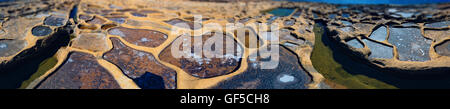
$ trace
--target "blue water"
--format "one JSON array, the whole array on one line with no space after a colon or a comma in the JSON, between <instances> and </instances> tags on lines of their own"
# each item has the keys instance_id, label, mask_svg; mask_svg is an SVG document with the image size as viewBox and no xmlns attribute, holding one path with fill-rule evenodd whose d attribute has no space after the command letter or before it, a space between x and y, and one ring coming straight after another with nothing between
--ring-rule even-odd
<instances>
[{"instance_id":1,"label":"blue water","mask_svg":"<svg viewBox=\"0 0 450 109\"><path fill-rule=\"evenodd\" d=\"M288 16L296 9L281 8L277 8L269 12L269 13L274 15L277 16L281 17Z\"/></svg>"},{"instance_id":2,"label":"blue water","mask_svg":"<svg viewBox=\"0 0 450 109\"><path fill-rule=\"evenodd\" d=\"M73 20L77 21L76 17L77 19L77 15L78 7L75 5L71 11L69 17L70 18L75 19Z\"/></svg>"},{"instance_id":3,"label":"blue water","mask_svg":"<svg viewBox=\"0 0 450 109\"><path fill-rule=\"evenodd\" d=\"M318 2L336 4L394 4L401 5L416 4L420 4L437 3L446 3L450 2L450 0L274 0L277 1L291 1L308 2Z\"/></svg>"}]
</instances>

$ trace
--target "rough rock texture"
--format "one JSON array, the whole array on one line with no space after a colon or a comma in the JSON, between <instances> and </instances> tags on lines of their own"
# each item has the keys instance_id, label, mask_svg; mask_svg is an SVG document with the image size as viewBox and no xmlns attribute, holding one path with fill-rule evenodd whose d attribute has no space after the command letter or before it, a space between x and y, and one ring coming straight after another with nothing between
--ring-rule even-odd
<instances>
[{"instance_id":1,"label":"rough rock texture","mask_svg":"<svg viewBox=\"0 0 450 109\"><path fill-rule=\"evenodd\" d=\"M185 21L181 19L175 18L177 19L173 19L166 21L166 23L177 26L178 27L192 29L196 30L197 29L201 28L202 25L200 24L188 21Z\"/></svg>"},{"instance_id":2,"label":"rough rock texture","mask_svg":"<svg viewBox=\"0 0 450 109\"><path fill-rule=\"evenodd\" d=\"M435 49L437 54L445 56L450 56L450 41L448 40L446 41L445 41L442 43L436 46Z\"/></svg>"},{"instance_id":3,"label":"rough rock texture","mask_svg":"<svg viewBox=\"0 0 450 109\"><path fill-rule=\"evenodd\" d=\"M141 88L157 89L164 88L168 89L181 88L244 88L251 89L264 88L288 89L309 88L330 88L320 73L315 70L310 59L315 40L313 25L317 23L324 23L329 36L339 43L345 53L371 66L378 68L382 71L391 71L400 72L420 78L419 74L446 74L450 70L449 41L449 4L434 4L407 6L375 5L337 5L316 3L272 1L211 0L217 2L187 1L181 0L25 0L5 3L0 3L0 70L4 65L14 63L25 63L26 56L43 57L39 52L48 52L45 58L53 56L58 60L57 64L38 78L33 80L29 88ZM192 58L175 58L171 52L172 47L188 45L206 45L207 38L211 38L215 34L227 34L222 39L230 39L233 47L238 53L216 58L205 58L205 55L214 55L213 48L209 49L200 54L192 52L196 47L186 48L192 51L176 53L194 57ZM280 63L276 69L265 70L254 67L255 63L265 59L249 59L247 55L256 53L271 44L280 46ZM230 30L220 29L212 34L208 31L202 30L214 29L206 23L215 23L223 27L228 23L261 24L277 24L281 27L263 29L247 26ZM186 37L202 37L202 43L183 43L176 45L177 40L186 41ZM171 33L175 27L195 33L189 36ZM234 32L246 29L242 37ZM50 46L56 45L50 50L42 50ZM256 42L256 47L251 47L250 42ZM28 72L27 78L35 72ZM202 15L200 19L194 19L198 15ZM278 32L279 36L269 34ZM181 22L186 27L179 27ZM224 48L216 51L225 51Z\"/></svg>"},{"instance_id":4,"label":"rough rock texture","mask_svg":"<svg viewBox=\"0 0 450 109\"><path fill-rule=\"evenodd\" d=\"M167 35L158 31L142 29L134 29L122 27L116 27L118 28L113 28L109 29L108 33L111 35L116 35L121 37L127 41L127 42L140 46L152 47L156 47L163 43L164 43L165 40L167 40Z\"/></svg>"},{"instance_id":5,"label":"rough rock texture","mask_svg":"<svg viewBox=\"0 0 450 109\"><path fill-rule=\"evenodd\" d=\"M98 64L96 58L89 54L83 53L75 52L71 53L66 62L57 70L45 80L41 84L37 89L116 89L121 87L118 84L105 68Z\"/></svg>"},{"instance_id":6,"label":"rough rock texture","mask_svg":"<svg viewBox=\"0 0 450 109\"><path fill-rule=\"evenodd\" d=\"M76 35L71 42L71 47L67 50L72 52L71 48L76 48L90 53L98 57L100 56L108 62L99 61L103 65L109 63L120 69L123 74L128 78L132 79L135 84L141 88L163 88L210 87L211 85L205 86L201 85L189 84L189 82L200 81L204 79L228 76L241 67L243 51L247 49L259 48L268 43L281 44L285 45L283 52L293 53L286 49L297 50L306 50L312 48L314 40L312 30L313 21L309 19L305 19L305 15L296 15L296 18L290 18L291 13L286 13L282 16L274 17L270 14L262 13L262 11L279 6L281 2L261 2L263 3L250 2L251 5L228 4L226 5L213 3L208 5L194 5L189 1L175 1L177 0L151 2L138 0L127 2L116 2L109 4L110 0L103 2L81 1L78 6L79 10L76 15L77 21ZM276 42L271 40L273 36L264 35L256 32L254 27L247 27L248 31L244 32L244 38L240 39L234 34L225 35L224 39L234 42L233 46L239 53L226 55L220 58L189 58L177 59L172 57L170 52L174 42L178 39L182 39L181 36L170 36L169 31L179 23L186 23L185 29L200 30L204 25L199 23L214 22L225 26L224 22L239 22L243 23L268 22L269 19L271 23L279 23L283 25L281 43ZM284 81L290 81L293 77L296 82L308 80L294 73L276 76ZM311 82L305 82L300 84L289 86L278 85L276 88L309 88ZM104 40L103 36L93 34L106 34L106 39L111 39L114 48L108 52L104 52L110 40ZM190 76L198 78L194 81L188 81L186 76L179 77L178 73L187 72ZM204 37L203 42L204 42L213 35L204 34L200 36L188 36L191 37ZM257 41L257 47L249 47L249 41ZM292 62L292 68L296 65L299 69L300 64L305 62ZM203 54L212 55L214 50L211 49ZM201 19L195 19L192 15L203 15ZM310 63L305 63L307 69L313 69ZM180 53L196 57L195 53L184 53ZM170 70L179 67L182 71ZM315 77L314 81L320 81L320 77ZM290 58L299 58L294 56L298 56L290 54ZM221 80L213 80L211 83L223 81ZM294 10L287 9L286 12L294 12ZM237 28L231 31L241 30ZM219 51L225 51L225 49L219 49ZM160 59L164 64L158 62ZM310 56L303 56L306 59ZM167 66L167 63L174 66ZM228 10L233 8L233 12ZM107 67L106 69L116 69ZM122 87L124 83L119 83ZM202 46L206 43L200 43ZM304 72L299 75L307 73Z\"/></svg>"},{"instance_id":7,"label":"rough rock texture","mask_svg":"<svg viewBox=\"0 0 450 109\"><path fill-rule=\"evenodd\" d=\"M103 24L107 21L103 19L98 17L94 17L93 19L89 20L88 19L86 23L91 24Z\"/></svg>"},{"instance_id":8,"label":"rough rock texture","mask_svg":"<svg viewBox=\"0 0 450 109\"><path fill-rule=\"evenodd\" d=\"M161 52L160 56L161 60L169 63L181 68L182 69L193 76L203 78L207 78L224 75L228 74L237 69L240 64L243 51L242 46L238 45L238 43L234 41L233 37L226 35L222 35L214 36L217 34L223 34L221 33L206 33L205 35L199 36L189 36L183 35L178 37L175 41L179 40L179 49L183 51L184 46L189 44L193 46L189 47L186 47L186 49L190 49L190 51L186 51L180 52L185 56L190 56L188 57L184 57L176 58L172 53L171 49L174 48L171 46L178 46L172 44L168 46ZM223 57L217 57L209 58L205 55L214 55L216 54L215 50L211 49L208 51L203 51L202 55L197 53L199 52L195 52L195 47L199 45L202 46L205 44L206 40L211 39L217 40L222 39L223 48L217 51L223 55ZM234 54L228 54L226 49L228 43L233 45ZM193 37L201 37L202 43L195 43ZM190 43L184 43L185 40L191 40ZM232 41L226 41L230 39Z\"/></svg>"},{"instance_id":9,"label":"rough rock texture","mask_svg":"<svg viewBox=\"0 0 450 109\"><path fill-rule=\"evenodd\" d=\"M71 7L76 3L72 0L50 0L46 1L34 0L18 0L20 1L2 2L0 4L0 72L2 83L0 87L3 88L20 88L21 83L25 83L27 79L35 79L30 77L38 71L40 63L46 59L49 58L55 54L61 46L66 46L69 41L69 35L72 31L71 23L65 22L59 26L49 26L44 24L46 18L53 15L60 15L68 19L69 8L61 8L64 7Z\"/></svg>"},{"instance_id":10,"label":"rough rock texture","mask_svg":"<svg viewBox=\"0 0 450 109\"><path fill-rule=\"evenodd\" d=\"M99 51L106 51L110 49L110 48L108 45L107 39L105 34L99 33L83 33L79 35L78 36L75 40L74 38L71 46L75 48L84 49L96 52Z\"/></svg>"},{"instance_id":11,"label":"rough rock texture","mask_svg":"<svg viewBox=\"0 0 450 109\"><path fill-rule=\"evenodd\" d=\"M24 48L27 44L24 40L0 40L0 56L5 57L13 55L16 53L17 53Z\"/></svg>"},{"instance_id":12,"label":"rough rock texture","mask_svg":"<svg viewBox=\"0 0 450 109\"><path fill-rule=\"evenodd\" d=\"M425 61L430 60L429 53L429 49L431 45L431 40L425 38L421 35L421 31L419 29L415 28L390 28L390 33L389 37L388 42L394 45L398 48L397 51L399 55L399 60L404 61Z\"/></svg>"},{"instance_id":13,"label":"rough rock texture","mask_svg":"<svg viewBox=\"0 0 450 109\"><path fill-rule=\"evenodd\" d=\"M125 74L129 77L139 81L144 84L151 84L147 86L137 83L142 88L148 88L154 86L159 86L153 83L163 83L162 88L171 89L176 88L176 72L173 70L165 66L158 62L152 54L141 51L136 50L126 46L120 40L116 38L111 38L114 48L103 56L105 59L118 66L123 72ZM163 78L159 81L152 83L152 79L148 80L140 80L140 78L145 78L150 75L152 77L156 77Z\"/></svg>"},{"instance_id":14,"label":"rough rock texture","mask_svg":"<svg viewBox=\"0 0 450 109\"><path fill-rule=\"evenodd\" d=\"M329 7L320 7L316 10L330 10L320 12L312 10L318 15L316 19L323 18L328 15L336 14L337 16L323 20L326 24L329 34L338 42L342 43L344 48L351 51L349 55L357 54L358 57L369 64L382 70L388 72L394 71L411 76L418 75L425 75L446 74L450 69L450 58L445 53L446 51L443 43L450 38L448 33L449 27L448 5L444 4L437 4L406 6L391 6L377 5L371 6L355 5L351 5L341 8L333 6Z\"/></svg>"},{"instance_id":15,"label":"rough rock texture","mask_svg":"<svg viewBox=\"0 0 450 109\"><path fill-rule=\"evenodd\" d=\"M284 47L280 46L280 57L278 61L280 62L278 66L274 69L260 69L260 66L259 62L264 62L270 60L270 57L263 58L259 56L255 59L248 59L249 62L247 70L241 74L234 77L228 79L223 82L218 84L219 85L213 88L228 89L307 89L307 84L311 81L309 76L306 71L302 68L296 55ZM266 52L260 55L269 54Z\"/></svg>"},{"instance_id":16,"label":"rough rock texture","mask_svg":"<svg viewBox=\"0 0 450 109\"><path fill-rule=\"evenodd\" d=\"M29 1L5 2L0 3L3 6L0 10L0 40L3 44L2 49L9 52L2 52L0 58L0 64L7 63L22 51L35 46L37 41L40 39L47 39L51 34L56 32L56 28L60 27L66 24L68 15L63 14L67 13L71 10L58 9L64 7L69 7L74 4L74 1L69 0L53 1L42 2L37 0L31 0ZM66 21L60 21L50 20L54 15L66 20ZM58 25L54 25L54 27L49 27L44 24L52 23L56 23L56 21ZM39 38L32 38L34 37L41 37ZM30 35L27 33L31 33Z\"/></svg>"}]
</instances>

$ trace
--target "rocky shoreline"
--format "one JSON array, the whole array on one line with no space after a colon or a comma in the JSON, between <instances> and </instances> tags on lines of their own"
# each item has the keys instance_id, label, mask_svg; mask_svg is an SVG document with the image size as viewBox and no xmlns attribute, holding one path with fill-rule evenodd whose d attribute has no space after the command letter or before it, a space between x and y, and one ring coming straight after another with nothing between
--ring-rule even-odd
<instances>
[{"instance_id":1,"label":"rocky shoreline","mask_svg":"<svg viewBox=\"0 0 450 109\"><path fill-rule=\"evenodd\" d=\"M331 88L325 84L326 78L315 69L311 61L311 56L316 41L313 26L318 23L324 23L327 36L335 41L342 50L333 52L342 52L351 56L363 63L383 71L394 73L399 76L410 78L422 78L430 76L446 76L450 69L450 43L450 26L450 3L400 6L394 5L339 5L316 3L257 0L253 1L229 0L196 0L192 1L176 0L157 0L153 1L139 0L102 0L98 1L82 0L50 0L46 1L32 0L0 3L0 19L0 62L0 71L6 68L14 69L23 64L32 58L44 56L42 54L53 54L58 60L56 65L33 81L27 88L139 88L194 89L214 88L273 89L304 89ZM209 29L225 35L224 39L233 39L242 54L210 60L205 58L197 59L177 59L170 55L170 49L177 39L181 39L185 37L199 37L210 38L208 32L200 33L204 29ZM280 67L275 70L261 70L254 64L265 59L261 57L254 59L248 57L272 45L280 46ZM270 29L262 29L262 33L256 32L259 28L253 25L249 25L244 28L235 28L231 30L208 28L206 23L216 23L224 27L228 23L238 23L246 24L261 23L266 24L279 23L281 27ZM171 33L172 28L181 28L198 34L187 36ZM275 31L280 31L279 42L273 42L267 34ZM238 38L236 31L245 30L245 39ZM254 47L248 45L249 41L258 41L258 45ZM178 27L177 23L186 23L188 27ZM195 15L202 15L202 19L195 19ZM183 53L187 55L199 55L194 53ZM191 43L202 45L206 43ZM9 72L0 72L4 74Z\"/></svg>"}]
</instances>

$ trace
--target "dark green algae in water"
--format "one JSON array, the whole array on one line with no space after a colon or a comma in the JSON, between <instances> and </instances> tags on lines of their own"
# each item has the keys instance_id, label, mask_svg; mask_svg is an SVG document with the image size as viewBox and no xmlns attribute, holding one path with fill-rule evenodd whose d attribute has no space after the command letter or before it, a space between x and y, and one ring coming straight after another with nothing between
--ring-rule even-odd
<instances>
[{"instance_id":1,"label":"dark green algae in water","mask_svg":"<svg viewBox=\"0 0 450 109\"><path fill-rule=\"evenodd\" d=\"M51 57L47 59L40 63L38 68L36 72L33 74L31 76L28 80L25 80L22 84L19 89L24 89L33 81L38 78L42 75L46 73L48 70L52 69L56 65L58 61L56 57Z\"/></svg>"},{"instance_id":2,"label":"dark green algae in water","mask_svg":"<svg viewBox=\"0 0 450 109\"><path fill-rule=\"evenodd\" d=\"M316 37L314 49L312 53L311 60L314 67L317 71L323 75L326 79L330 81L344 86L351 89L389 89L393 88L408 89L450 89L450 76L417 76L413 78L400 74L396 72L391 72L383 70L378 69L361 62L361 60L350 54L346 54L345 51L337 41L332 41L331 37L324 37L328 34L322 23L316 22L314 29L315 37Z\"/></svg>"},{"instance_id":3,"label":"dark green algae in water","mask_svg":"<svg viewBox=\"0 0 450 109\"><path fill-rule=\"evenodd\" d=\"M335 53L330 46L329 43L332 43L328 37L324 37L325 29L319 24L314 25L314 30L316 39L314 49L312 53L311 60L316 70L321 73L324 77L332 82L339 84L351 89L375 89L380 88L384 89L389 88L397 88L396 87L377 80L364 75L356 74L349 73L345 66L338 62L336 58L338 53ZM345 59L349 56L339 56L340 60ZM340 55L344 55L341 52Z\"/></svg>"}]
</instances>

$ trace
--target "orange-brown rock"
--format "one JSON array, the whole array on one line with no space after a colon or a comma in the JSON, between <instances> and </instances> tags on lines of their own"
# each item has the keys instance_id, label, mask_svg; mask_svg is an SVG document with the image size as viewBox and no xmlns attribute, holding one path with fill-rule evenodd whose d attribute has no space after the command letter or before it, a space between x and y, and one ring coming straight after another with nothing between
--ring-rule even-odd
<instances>
[{"instance_id":1,"label":"orange-brown rock","mask_svg":"<svg viewBox=\"0 0 450 109\"><path fill-rule=\"evenodd\" d=\"M167 35L161 32L153 30L141 29L136 29L121 27L115 27L117 28L113 28L109 29L108 33L111 35L116 35L121 37L127 41L127 42L140 46L152 47L156 47L160 45L166 40L167 40Z\"/></svg>"},{"instance_id":2,"label":"orange-brown rock","mask_svg":"<svg viewBox=\"0 0 450 109\"><path fill-rule=\"evenodd\" d=\"M103 56L103 58L118 66L122 70L124 74L131 78L142 88L161 88L172 89L176 88L176 74L175 70L173 70L165 66L158 62L152 54L145 52L133 49L125 45L117 38L111 38L114 48ZM150 73L152 74L145 74Z\"/></svg>"},{"instance_id":3,"label":"orange-brown rock","mask_svg":"<svg viewBox=\"0 0 450 109\"><path fill-rule=\"evenodd\" d=\"M178 18L174 18L176 19L173 19L166 21L166 23L177 26L178 27L190 29L197 30L195 29L199 29L203 26L201 24L192 22L193 21L186 21Z\"/></svg>"},{"instance_id":4,"label":"orange-brown rock","mask_svg":"<svg viewBox=\"0 0 450 109\"><path fill-rule=\"evenodd\" d=\"M279 59L272 57L261 57L261 55L268 54L270 52L264 52L260 55L258 55L256 59L249 58L248 62L248 67L246 71L222 82L212 88L223 89L303 89L307 88L307 84L311 83L311 78L306 71L299 62L298 56L286 48L282 46L277 45L279 48ZM262 69L260 62L267 62L270 60L275 60L279 61L277 67L273 69Z\"/></svg>"},{"instance_id":5,"label":"orange-brown rock","mask_svg":"<svg viewBox=\"0 0 450 109\"><path fill-rule=\"evenodd\" d=\"M62 66L58 69L40 84L37 88L40 89L117 89L121 87L118 84L105 68L98 64L96 58L92 55L84 53L78 52L73 52Z\"/></svg>"},{"instance_id":6,"label":"orange-brown rock","mask_svg":"<svg viewBox=\"0 0 450 109\"><path fill-rule=\"evenodd\" d=\"M194 36L195 37L201 37L203 41L200 43L195 43L194 38L190 38L192 47L187 47L187 49L191 49L191 52L183 52L182 54L186 56L191 56L189 57L185 57L175 58L171 52L172 46L177 46L172 43L162 51L159 56L161 60L167 62L176 66L182 69L193 76L201 78L208 78L217 76L224 75L231 73L239 67L241 60L243 50L241 46L231 37L233 36L226 35L222 35L223 42L222 57L208 58L204 55L215 51L205 51L201 54L194 53L195 45L204 45L207 40L212 37L216 34L223 34L221 33L207 33L201 36ZM234 48L234 54L227 54L226 47L227 43L233 44ZM175 40L189 40L188 38L192 36L182 35ZM180 50L184 48L185 43L179 45ZM225 40L233 40L229 42Z\"/></svg>"},{"instance_id":7,"label":"orange-brown rock","mask_svg":"<svg viewBox=\"0 0 450 109\"><path fill-rule=\"evenodd\" d=\"M77 38L73 39L72 46L72 47L82 49L88 50L96 52L101 51L106 51L110 48L108 45L107 39L105 34L101 33L81 33Z\"/></svg>"}]
</instances>

